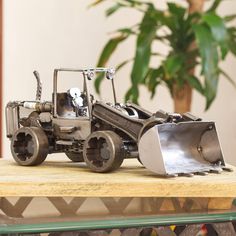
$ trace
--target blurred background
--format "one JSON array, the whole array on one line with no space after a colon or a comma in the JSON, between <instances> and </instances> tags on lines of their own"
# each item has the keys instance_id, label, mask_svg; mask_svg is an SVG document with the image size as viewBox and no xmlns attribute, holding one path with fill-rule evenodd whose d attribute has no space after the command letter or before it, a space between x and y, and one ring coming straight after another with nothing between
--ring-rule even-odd
<instances>
[{"instance_id":1,"label":"blurred background","mask_svg":"<svg viewBox=\"0 0 236 236\"><path fill-rule=\"evenodd\" d=\"M36 88L36 82L32 73L35 69L39 71L43 85L43 100L51 100L53 68L68 67L77 68L92 67L96 66L100 54L105 43L110 37L111 32L120 27L133 25L140 19L141 15L137 12L125 9L118 12L106 20L104 12L110 5L109 1L96 7L88 8L88 5L93 1L63 0L4 0L3 9L3 109L8 101L19 100L29 100L35 98ZM192 113L207 120L212 120L216 121L226 161L232 164L236 164L236 90L225 78L220 78L218 91L216 99L208 111L204 112L205 106L205 102L204 98L194 91L192 107ZM150 95L143 86L140 91L140 105L149 110L154 112L159 109L172 112L173 110L173 104L169 93L165 87L159 87L153 100L150 100ZM115 66L123 60L132 57L135 52L135 39L131 38L119 46L117 53L113 55L110 61L110 66ZM117 90L118 100L123 101L124 95L130 85L130 74L131 66L129 65L116 74L115 82ZM236 60L232 55L228 55L226 60L222 63L222 67L236 82ZM2 112L3 126L2 142L3 148L2 156L5 158L11 158L10 147L10 143L5 134L5 127L4 112ZM236 4L236 0L225 0L219 9L219 14L235 14ZM107 99L112 99L112 93L108 93L110 88L103 84L101 91ZM154 0L159 8L165 9L167 0ZM158 48L161 52L165 52L166 48L162 46ZM186 4L185 0L173 1L182 4ZM207 1L206 7L212 2Z\"/></svg>"}]
</instances>

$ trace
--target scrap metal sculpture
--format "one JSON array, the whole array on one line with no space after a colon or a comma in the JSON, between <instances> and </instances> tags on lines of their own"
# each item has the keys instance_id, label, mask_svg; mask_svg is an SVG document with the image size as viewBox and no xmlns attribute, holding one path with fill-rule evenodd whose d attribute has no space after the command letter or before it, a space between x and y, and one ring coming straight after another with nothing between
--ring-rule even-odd
<instances>
[{"instance_id":1,"label":"scrap metal sculpture","mask_svg":"<svg viewBox=\"0 0 236 236\"><path fill-rule=\"evenodd\" d=\"M41 164L49 153L59 153L64 152L73 162L85 162L92 171L99 172L108 172L118 169L125 158L137 158L148 169L160 175L172 176L181 175L206 174L210 172L219 173L223 170L231 170L226 168L217 133L215 123L203 121L199 118L189 113L181 114L171 114L160 110L153 114L133 103L122 104L117 102L114 83L114 69L97 68L95 69L55 69L53 81L53 100L44 102L41 101L41 83L38 72L33 72L37 80L38 87L35 101L21 101L9 102L6 107L7 136L11 141L11 152L16 162L21 165L28 166ZM88 81L93 79L95 73L104 73L107 79L111 81L114 100L113 104L94 100L94 96L90 94ZM65 92L59 93L57 88L59 72L80 72L83 76L83 92L78 88L72 88ZM22 108L32 112L28 115L22 115Z\"/></svg>"}]
</instances>

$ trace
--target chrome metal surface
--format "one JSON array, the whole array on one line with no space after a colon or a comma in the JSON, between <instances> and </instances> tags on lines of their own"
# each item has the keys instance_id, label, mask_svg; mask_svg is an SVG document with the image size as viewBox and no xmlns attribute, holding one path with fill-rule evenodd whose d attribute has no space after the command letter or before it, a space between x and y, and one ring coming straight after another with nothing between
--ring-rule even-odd
<instances>
[{"instance_id":1,"label":"chrome metal surface","mask_svg":"<svg viewBox=\"0 0 236 236\"><path fill-rule=\"evenodd\" d=\"M6 107L5 111L6 121L6 133L8 138L12 137L15 132L19 129L19 104L15 102L9 102Z\"/></svg>"},{"instance_id":2,"label":"chrome metal surface","mask_svg":"<svg viewBox=\"0 0 236 236\"><path fill-rule=\"evenodd\" d=\"M183 174L190 173L197 173L213 171L216 172L220 172L225 164L215 125L214 122L184 122L180 123L168 123L157 125L150 129L142 136L138 146L139 150L140 158L144 166L154 172L161 175Z\"/></svg>"}]
</instances>

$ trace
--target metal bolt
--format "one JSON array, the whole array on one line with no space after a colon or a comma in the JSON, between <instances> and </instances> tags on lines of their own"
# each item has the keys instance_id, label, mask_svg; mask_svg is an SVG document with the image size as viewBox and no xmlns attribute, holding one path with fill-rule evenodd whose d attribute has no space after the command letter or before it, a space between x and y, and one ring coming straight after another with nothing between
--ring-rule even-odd
<instances>
[{"instance_id":1,"label":"metal bolt","mask_svg":"<svg viewBox=\"0 0 236 236\"><path fill-rule=\"evenodd\" d=\"M210 130L214 129L213 128L213 126L211 125L207 128Z\"/></svg>"},{"instance_id":2,"label":"metal bolt","mask_svg":"<svg viewBox=\"0 0 236 236\"><path fill-rule=\"evenodd\" d=\"M202 147L200 146L197 147L198 152L202 152Z\"/></svg>"}]
</instances>

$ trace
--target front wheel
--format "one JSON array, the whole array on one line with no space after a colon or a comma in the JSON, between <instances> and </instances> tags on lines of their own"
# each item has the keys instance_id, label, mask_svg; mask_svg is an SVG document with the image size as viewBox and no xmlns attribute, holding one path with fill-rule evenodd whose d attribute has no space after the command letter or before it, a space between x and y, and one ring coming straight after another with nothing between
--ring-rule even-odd
<instances>
[{"instance_id":1,"label":"front wheel","mask_svg":"<svg viewBox=\"0 0 236 236\"><path fill-rule=\"evenodd\" d=\"M37 127L24 127L19 129L18 129L13 136L11 142L11 150L13 157L18 164L25 166L32 166L41 164L46 158L48 153L49 148L48 139L46 135L43 130Z\"/></svg>"},{"instance_id":2,"label":"front wheel","mask_svg":"<svg viewBox=\"0 0 236 236\"><path fill-rule=\"evenodd\" d=\"M124 155L123 144L122 139L115 133L111 131L98 131L93 133L85 140L83 152L84 159L89 168L95 172L110 172L115 170L119 168L121 165L124 159Z\"/></svg>"}]
</instances>

